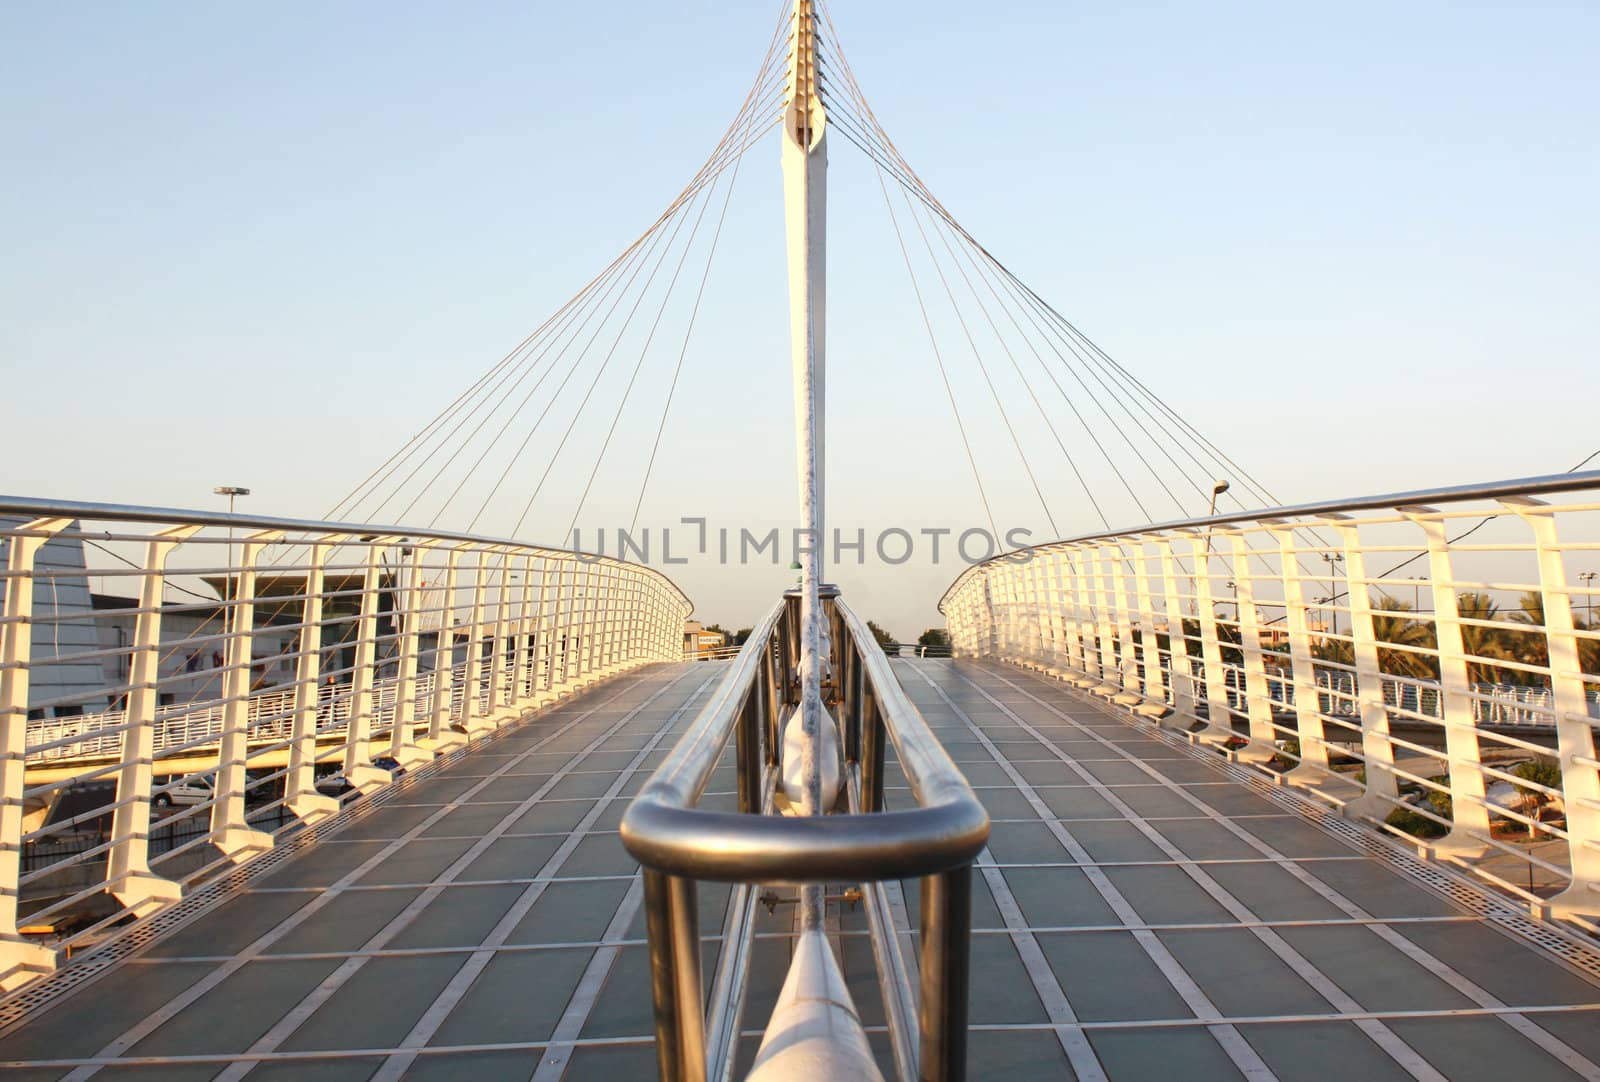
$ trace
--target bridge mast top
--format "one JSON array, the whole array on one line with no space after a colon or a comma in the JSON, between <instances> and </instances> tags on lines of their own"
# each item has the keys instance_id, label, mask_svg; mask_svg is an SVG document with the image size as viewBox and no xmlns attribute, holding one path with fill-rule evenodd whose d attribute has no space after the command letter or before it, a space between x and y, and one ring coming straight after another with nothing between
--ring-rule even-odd
<instances>
[{"instance_id":1,"label":"bridge mast top","mask_svg":"<svg viewBox=\"0 0 1600 1082\"><path fill-rule=\"evenodd\" d=\"M785 769L785 787L805 814L822 814L833 802L838 770L825 780L824 774L837 737L821 699L821 682L828 652L819 598L824 540L825 480L825 247L826 179L825 121L818 81L815 14L812 0L795 0L790 32L789 79L781 152L784 187L798 473L801 525L809 541L798 554L801 567L801 638L799 734L801 768L796 778ZM802 913L806 929L821 927L821 891L809 886L802 893Z\"/></svg>"}]
</instances>

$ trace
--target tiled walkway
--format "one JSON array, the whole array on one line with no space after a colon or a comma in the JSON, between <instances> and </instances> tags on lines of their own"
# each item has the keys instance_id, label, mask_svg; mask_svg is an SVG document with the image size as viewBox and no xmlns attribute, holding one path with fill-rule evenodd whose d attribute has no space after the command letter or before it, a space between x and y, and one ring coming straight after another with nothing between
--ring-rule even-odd
<instances>
[{"instance_id":1,"label":"tiled walkway","mask_svg":"<svg viewBox=\"0 0 1600 1082\"><path fill-rule=\"evenodd\" d=\"M1104 714L1055 684L999 666L897 661L895 670L990 809L995 831L976 883L971 1078L1544 1080L1600 1077L1600 986L1410 880L1182 746ZM600 1079L615 1082L654 1075L651 1012L638 878L615 833L623 809L725 669L721 665L663 666L601 685L428 776L410 778L299 855L256 873L238 890L0 1036L0 1068L8 1081L65 1078L234 1079ZM792 910L760 915L746 1028L746 1060L783 977ZM869 1027L882 1022L860 913L840 914L845 967ZM727 889L703 886L701 920L709 985ZM709 804L732 806L730 767L712 782ZM889 788L891 805L908 799L903 787ZM915 884L903 884L913 916Z\"/></svg>"}]
</instances>

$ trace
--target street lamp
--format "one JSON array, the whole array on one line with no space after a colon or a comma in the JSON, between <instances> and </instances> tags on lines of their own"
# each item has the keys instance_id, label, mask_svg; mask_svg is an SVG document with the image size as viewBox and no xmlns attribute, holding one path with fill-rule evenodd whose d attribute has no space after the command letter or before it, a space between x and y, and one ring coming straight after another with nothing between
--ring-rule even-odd
<instances>
[{"instance_id":1,"label":"street lamp","mask_svg":"<svg viewBox=\"0 0 1600 1082\"><path fill-rule=\"evenodd\" d=\"M1587 594L1585 603L1586 613L1586 626L1593 627L1593 609L1594 597L1592 592ZM1587 584L1587 588L1592 591L1594 582L1600 573L1592 570L1580 573L1579 578Z\"/></svg>"},{"instance_id":2,"label":"street lamp","mask_svg":"<svg viewBox=\"0 0 1600 1082\"><path fill-rule=\"evenodd\" d=\"M1334 603L1337 596L1337 583L1335 573L1336 565L1341 564L1345 558L1342 553L1335 553L1323 552L1320 557L1328 564L1330 573L1328 604L1328 614L1332 624L1332 635L1338 636L1337 610Z\"/></svg>"},{"instance_id":3,"label":"street lamp","mask_svg":"<svg viewBox=\"0 0 1600 1082\"><path fill-rule=\"evenodd\" d=\"M1225 480L1218 480L1214 484L1210 497L1207 518L1215 516L1217 497L1221 494L1227 492L1230 487L1229 482ZM1206 533L1206 573L1209 577L1209 559L1212 549L1212 542L1211 531L1209 526ZM1195 577L1191 575L1191 587L1190 606L1191 616L1196 614L1196 605L1194 595L1196 587Z\"/></svg>"},{"instance_id":4,"label":"street lamp","mask_svg":"<svg viewBox=\"0 0 1600 1082\"><path fill-rule=\"evenodd\" d=\"M247 496L251 494L250 488L238 486L225 485L214 487L214 494L227 496L229 516L233 515L236 497ZM232 566L234 532L231 523L228 529L227 569L225 580L229 588L225 592L225 598L233 593L232 584L233 564Z\"/></svg>"}]
</instances>

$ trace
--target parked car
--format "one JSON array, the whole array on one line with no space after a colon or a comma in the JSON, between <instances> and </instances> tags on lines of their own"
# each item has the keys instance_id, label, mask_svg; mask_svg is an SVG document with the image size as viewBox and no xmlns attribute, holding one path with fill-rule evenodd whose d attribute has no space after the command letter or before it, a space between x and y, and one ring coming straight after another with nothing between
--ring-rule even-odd
<instances>
[{"instance_id":1,"label":"parked car","mask_svg":"<svg viewBox=\"0 0 1600 1082\"><path fill-rule=\"evenodd\" d=\"M171 777L155 779L156 788L167 787L162 791L156 793L153 799L155 807L194 806L213 800L214 788L213 778L209 775L189 775L175 780Z\"/></svg>"},{"instance_id":2,"label":"parked car","mask_svg":"<svg viewBox=\"0 0 1600 1082\"><path fill-rule=\"evenodd\" d=\"M342 772L335 772L316 779L315 787L318 792L326 796L343 797L352 791L353 787ZM406 773L406 769L390 756L380 756L372 760L372 765L388 771L393 779L397 779Z\"/></svg>"}]
</instances>

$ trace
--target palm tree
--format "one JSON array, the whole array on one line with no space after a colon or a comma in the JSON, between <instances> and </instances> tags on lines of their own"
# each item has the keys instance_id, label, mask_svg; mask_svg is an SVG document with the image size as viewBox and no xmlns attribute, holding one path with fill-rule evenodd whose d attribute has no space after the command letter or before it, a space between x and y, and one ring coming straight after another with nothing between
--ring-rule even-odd
<instances>
[{"instance_id":1,"label":"palm tree","mask_svg":"<svg viewBox=\"0 0 1600 1082\"><path fill-rule=\"evenodd\" d=\"M1495 664L1494 660L1515 660L1515 649L1508 641L1509 637L1502 628L1485 627L1462 623L1460 630L1467 662L1468 683L1501 683L1505 672ZM1465 591L1457 594L1457 610L1462 619L1488 622L1500 622L1500 609L1488 593Z\"/></svg>"},{"instance_id":2,"label":"palm tree","mask_svg":"<svg viewBox=\"0 0 1600 1082\"><path fill-rule=\"evenodd\" d=\"M1432 622L1401 614L1416 612L1413 604L1381 593L1372 603L1374 634L1377 641L1420 650L1437 650L1437 639ZM1420 679L1437 679L1438 669L1436 657L1406 649L1379 649L1380 668L1384 673Z\"/></svg>"},{"instance_id":3,"label":"palm tree","mask_svg":"<svg viewBox=\"0 0 1600 1082\"><path fill-rule=\"evenodd\" d=\"M1542 592L1531 591L1521 594L1518 610L1510 614L1510 622L1536 630L1507 629L1505 633L1507 651L1517 660L1529 665L1548 667L1549 661L1548 642L1544 630L1546 625L1544 597ZM1515 682L1545 682L1540 676L1528 673L1514 673Z\"/></svg>"}]
</instances>

